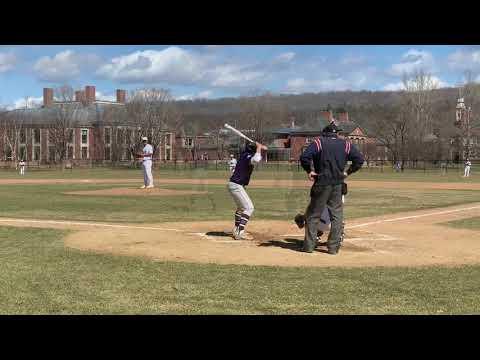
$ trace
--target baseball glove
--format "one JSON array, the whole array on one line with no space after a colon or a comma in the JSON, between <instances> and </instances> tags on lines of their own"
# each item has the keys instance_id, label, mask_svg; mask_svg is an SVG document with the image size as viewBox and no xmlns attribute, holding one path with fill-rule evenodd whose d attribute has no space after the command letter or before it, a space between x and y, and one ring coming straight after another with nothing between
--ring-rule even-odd
<instances>
[{"instance_id":1,"label":"baseball glove","mask_svg":"<svg viewBox=\"0 0 480 360\"><path fill-rule=\"evenodd\" d=\"M297 226L301 229L305 226L305 216L302 214L297 214L294 219L295 222Z\"/></svg>"},{"instance_id":2,"label":"baseball glove","mask_svg":"<svg viewBox=\"0 0 480 360\"><path fill-rule=\"evenodd\" d=\"M346 183L342 183L342 195L346 195L348 192L348 188Z\"/></svg>"}]
</instances>

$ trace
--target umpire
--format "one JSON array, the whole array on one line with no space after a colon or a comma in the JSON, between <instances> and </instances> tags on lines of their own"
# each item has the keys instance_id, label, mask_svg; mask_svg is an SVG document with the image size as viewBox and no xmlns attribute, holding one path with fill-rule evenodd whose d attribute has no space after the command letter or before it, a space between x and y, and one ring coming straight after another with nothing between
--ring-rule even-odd
<instances>
[{"instance_id":1,"label":"umpire","mask_svg":"<svg viewBox=\"0 0 480 360\"><path fill-rule=\"evenodd\" d=\"M357 148L349 142L338 137L337 133L341 130L333 122L322 130L322 136L311 143L300 157L302 167L308 173L308 177L313 183L310 193L311 200L306 212L305 238L303 252L312 253L317 244L317 231L324 208L329 205L331 219L331 228L327 242L328 253L333 255L337 254L341 246L343 227L342 185L347 176L359 170L363 164L364 158ZM351 165L345 173L345 167L348 161L352 161ZM311 166L313 161L313 170Z\"/></svg>"}]
</instances>

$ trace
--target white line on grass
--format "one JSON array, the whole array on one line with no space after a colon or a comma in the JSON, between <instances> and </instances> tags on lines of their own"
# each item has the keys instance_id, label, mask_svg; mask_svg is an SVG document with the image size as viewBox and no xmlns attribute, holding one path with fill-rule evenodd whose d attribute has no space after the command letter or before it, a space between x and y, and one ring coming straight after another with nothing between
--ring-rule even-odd
<instances>
[{"instance_id":1,"label":"white line on grass","mask_svg":"<svg viewBox=\"0 0 480 360\"><path fill-rule=\"evenodd\" d=\"M424 214L418 215L413 215L409 216L390 219L384 219L355 225L347 226L346 225L345 229L350 229L362 227L387 222L392 222L405 220L418 218L432 216L440 215L458 212L472 210L476 209L480 209L480 206L473 206L475 207L463 208L459 209L442 211L438 212ZM297 237L300 236L304 236L304 234L284 234L283 236L293 236Z\"/></svg>"},{"instance_id":2,"label":"white line on grass","mask_svg":"<svg viewBox=\"0 0 480 360\"><path fill-rule=\"evenodd\" d=\"M349 226L346 227L346 229L349 229L361 227L377 224L387 222L392 222L406 220L419 218L424 217L440 215L458 212L477 209L480 209L480 206L475 206L473 207L451 210L437 212L418 215L413 215L404 217L389 219L385 219L366 223Z\"/></svg>"}]
</instances>

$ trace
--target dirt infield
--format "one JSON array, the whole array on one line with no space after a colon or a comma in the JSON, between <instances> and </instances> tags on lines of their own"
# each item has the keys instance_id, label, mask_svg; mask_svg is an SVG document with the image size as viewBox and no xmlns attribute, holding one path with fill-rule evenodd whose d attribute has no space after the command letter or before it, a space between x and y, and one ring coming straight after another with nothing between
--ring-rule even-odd
<instances>
[{"instance_id":1,"label":"dirt infield","mask_svg":"<svg viewBox=\"0 0 480 360\"><path fill-rule=\"evenodd\" d=\"M480 190L480 183L452 182L443 183L427 182L407 182L354 180L347 182L350 188L406 189L439 190ZM140 186L143 182L143 179L0 179L0 185L10 185L61 184L129 184L136 183ZM290 187L301 188L310 187L312 183L307 180L261 180L252 180L249 187ZM155 185L166 184L205 185L226 185L228 179L184 179L160 178L155 180Z\"/></svg>"},{"instance_id":2,"label":"dirt infield","mask_svg":"<svg viewBox=\"0 0 480 360\"><path fill-rule=\"evenodd\" d=\"M79 191L65 192L64 194L74 195L93 196L171 196L192 195L209 194L205 191L190 191L156 188L147 189L131 188L113 188L111 189L93 190Z\"/></svg>"},{"instance_id":3,"label":"dirt infield","mask_svg":"<svg viewBox=\"0 0 480 360\"><path fill-rule=\"evenodd\" d=\"M281 266L347 267L404 266L446 265L451 266L480 263L480 233L476 231L450 228L439 224L448 221L480 215L480 203L466 205L396 214L385 216L352 220L347 223L345 242L339 255L332 256L325 253L325 246L321 246L312 255L297 251L304 235L292 222L253 220L249 225L249 230L256 240L251 241L235 241L230 237L232 223L228 222L206 222L188 223L184 222L136 225L111 224L59 221L0 218L0 224L5 225L56 228L77 230L65 238L65 246L79 250L130 256L146 257L154 260L205 263Z\"/></svg>"}]
</instances>

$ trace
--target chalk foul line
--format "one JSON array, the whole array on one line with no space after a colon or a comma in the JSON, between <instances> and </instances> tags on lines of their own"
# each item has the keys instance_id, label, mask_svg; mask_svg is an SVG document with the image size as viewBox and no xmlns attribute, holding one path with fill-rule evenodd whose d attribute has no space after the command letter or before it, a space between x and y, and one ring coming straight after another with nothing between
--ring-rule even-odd
<instances>
[{"instance_id":1,"label":"chalk foul line","mask_svg":"<svg viewBox=\"0 0 480 360\"><path fill-rule=\"evenodd\" d=\"M183 230L168 228L154 227L140 226L124 225L116 224L95 223L83 222L62 221L46 220L22 219L0 218L0 222L15 223L37 223L44 224L67 225L83 226L96 227L121 228L129 229L150 230L175 231L173 232L183 232Z\"/></svg>"},{"instance_id":2,"label":"chalk foul line","mask_svg":"<svg viewBox=\"0 0 480 360\"><path fill-rule=\"evenodd\" d=\"M473 207L465 208L435 212L431 213L416 215L414 215L402 217L390 219L384 219L355 225L347 226L346 229L350 229L372 225L387 222L391 222L400 221L419 218L424 217L440 215L452 213L465 211L477 209L480 209L480 206L475 206Z\"/></svg>"},{"instance_id":3,"label":"chalk foul line","mask_svg":"<svg viewBox=\"0 0 480 360\"><path fill-rule=\"evenodd\" d=\"M368 226L387 222L391 222L400 221L419 218L424 217L440 215L477 209L480 209L480 206L476 206L472 207L458 209L441 211L424 214L401 217L389 219L383 219L375 221L354 225L344 227L346 230L355 228L364 227ZM285 234L280 236L304 236L303 232L302 234Z\"/></svg>"},{"instance_id":4,"label":"chalk foul line","mask_svg":"<svg viewBox=\"0 0 480 360\"><path fill-rule=\"evenodd\" d=\"M4 218L0 218L0 222L13 223L32 223L47 224L64 225L85 226L94 227L117 228L145 230L174 231L172 232L186 232L192 234L199 235L204 233L193 233L179 229L156 227L140 226L128 225L112 224L100 223L82 222L64 221L48 220L26 219ZM356 228L363 227L388 222L400 221L419 218L446 214L471 210L480 209L480 205L471 207L458 209L441 211L424 214L401 217L389 219L383 219L366 223L348 226L345 227L346 230ZM303 236L305 234L285 234L279 236ZM202 235L206 237L206 234Z\"/></svg>"}]
</instances>

